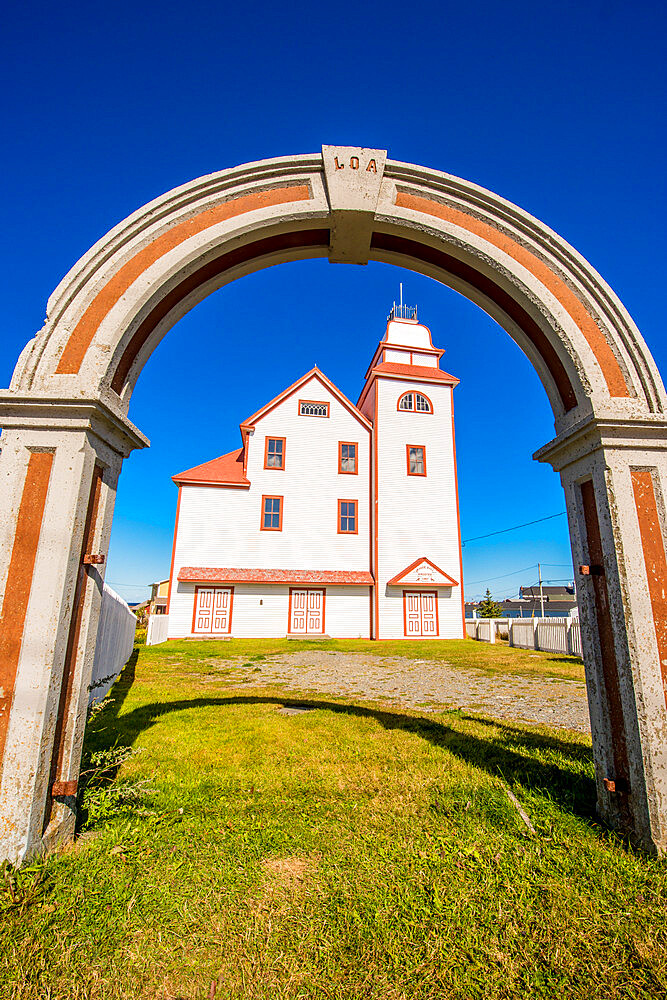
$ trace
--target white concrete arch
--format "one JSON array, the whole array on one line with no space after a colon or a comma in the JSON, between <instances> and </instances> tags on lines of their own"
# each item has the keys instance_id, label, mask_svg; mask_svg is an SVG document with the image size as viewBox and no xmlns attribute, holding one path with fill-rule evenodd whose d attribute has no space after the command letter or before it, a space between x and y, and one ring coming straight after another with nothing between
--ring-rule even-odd
<instances>
[{"instance_id":1,"label":"white concrete arch","mask_svg":"<svg viewBox=\"0 0 667 1000\"><path fill-rule=\"evenodd\" d=\"M0 583L5 607L19 605L20 616L0 619L0 755L2 765L0 842L7 857L18 859L72 830L71 800L77 779L84 710L80 693L91 665L102 575L84 556L106 553L117 480L124 455L148 442L127 418L131 394L142 367L170 326L211 291L252 271L278 263L318 256L359 265L375 259L415 269L457 289L492 315L528 355L543 383L554 412L556 438L537 454L560 472L566 495L575 564L591 568L580 580L584 641L601 814L650 850L661 851L667 840L667 761L662 733L667 723L664 686L667 675L667 564L664 545L665 389L646 345L622 304L593 268L574 249L541 222L495 194L446 173L386 159L385 151L350 147L323 147L322 153L265 160L202 177L151 202L113 229L74 266L49 299L46 324L21 354L9 390L0 397L0 420L4 429L0 473L4 488L0 510Z\"/></svg>"}]
</instances>

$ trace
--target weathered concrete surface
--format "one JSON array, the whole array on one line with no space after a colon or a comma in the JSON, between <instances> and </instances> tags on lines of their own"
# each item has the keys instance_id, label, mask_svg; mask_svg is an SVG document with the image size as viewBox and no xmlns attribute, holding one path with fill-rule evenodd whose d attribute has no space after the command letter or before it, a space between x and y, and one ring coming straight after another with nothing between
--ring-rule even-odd
<instances>
[{"instance_id":1,"label":"weathered concrete surface","mask_svg":"<svg viewBox=\"0 0 667 1000\"><path fill-rule=\"evenodd\" d=\"M665 678L667 674L667 564L664 541L665 524L667 396L650 353L622 304L593 268L553 231L511 203L467 181L424 167L384 159L384 151L327 146L321 153L259 161L205 176L163 195L119 224L75 265L49 299L46 324L21 353L9 390L0 400L3 446L0 461L0 738L4 752L0 789L0 853L16 863L69 833L104 564L84 562L84 556L106 554L121 458L147 442L126 417L131 395L144 363L171 325L211 291L252 271L279 262L319 256L338 261L380 260L408 267L452 286L490 313L519 344L538 371L554 411L556 439L536 456L559 470L565 490L575 565L588 567L581 575L582 627L601 816L651 852L667 848L667 786Z\"/></svg>"}]
</instances>

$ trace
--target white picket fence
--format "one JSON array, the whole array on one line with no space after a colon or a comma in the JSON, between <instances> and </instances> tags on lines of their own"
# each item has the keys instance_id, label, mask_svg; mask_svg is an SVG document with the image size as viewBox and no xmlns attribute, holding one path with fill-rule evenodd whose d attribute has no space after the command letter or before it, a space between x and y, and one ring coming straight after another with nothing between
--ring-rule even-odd
<instances>
[{"instance_id":1,"label":"white picket fence","mask_svg":"<svg viewBox=\"0 0 667 1000\"><path fill-rule=\"evenodd\" d=\"M163 643L167 640L168 624L168 615L164 614L154 614L148 616L148 621L146 641L147 646Z\"/></svg>"},{"instance_id":2,"label":"white picket fence","mask_svg":"<svg viewBox=\"0 0 667 1000\"><path fill-rule=\"evenodd\" d=\"M103 589L102 600L91 682L89 686L89 705L102 700L108 692L132 653L137 622L136 617L124 600L105 583Z\"/></svg>"},{"instance_id":3,"label":"white picket fence","mask_svg":"<svg viewBox=\"0 0 667 1000\"><path fill-rule=\"evenodd\" d=\"M466 630L468 637L481 641L493 643L500 637L508 639L510 646L527 649L533 649L582 657L580 624L578 620L570 618L537 618L523 619L519 618L491 619L466 619Z\"/></svg>"}]
</instances>

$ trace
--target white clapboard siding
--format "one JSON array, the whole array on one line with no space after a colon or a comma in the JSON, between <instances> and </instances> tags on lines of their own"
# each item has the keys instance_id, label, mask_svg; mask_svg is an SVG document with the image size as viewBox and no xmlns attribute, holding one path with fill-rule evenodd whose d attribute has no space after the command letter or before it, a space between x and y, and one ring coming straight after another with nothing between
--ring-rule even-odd
<instances>
[{"instance_id":1,"label":"white clapboard siding","mask_svg":"<svg viewBox=\"0 0 667 1000\"><path fill-rule=\"evenodd\" d=\"M137 622L136 617L124 600L105 583L103 587L102 599L93 667L89 689L89 705L102 700L108 692L132 653Z\"/></svg>"},{"instance_id":2,"label":"white clapboard siding","mask_svg":"<svg viewBox=\"0 0 667 1000\"><path fill-rule=\"evenodd\" d=\"M273 585L269 587L258 584L238 584L234 585L232 620L230 636L242 638L259 638L282 637L288 635L289 603L289 585ZM324 633L336 638L369 638L369 588L350 586L325 587ZM192 635L192 621L195 584L180 583L171 596L169 620L169 634L174 637Z\"/></svg>"},{"instance_id":3,"label":"white clapboard siding","mask_svg":"<svg viewBox=\"0 0 667 1000\"><path fill-rule=\"evenodd\" d=\"M417 383L393 379L378 379L378 417L377 440L378 464L378 567L380 638L404 638L403 590L410 587L387 587L387 582L420 557L425 556L458 582L459 586L438 589L439 637L444 638L461 638L463 634L458 523L456 513L456 490L452 422L452 388L446 385L426 384L420 387ZM398 400L403 393L421 389L433 403L433 414L397 410ZM408 476L406 445L423 445L426 450L426 476Z\"/></svg>"},{"instance_id":4,"label":"white clapboard siding","mask_svg":"<svg viewBox=\"0 0 667 1000\"><path fill-rule=\"evenodd\" d=\"M181 566L210 566L369 571L369 431L318 380L312 380L257 422L255 432L250 435L247 476L251 483L250 489L214 488L184 485L182 489L174 567L176 577ZM261 531L260 526L263 495L283 496L283 531ZM338 474L338 441L359 442L359 475ZM338 499L358 500L358 534L338 534ZM285 469L264 469L265 437L286 437ZM298 416L298 398L329 401L331 415L327 418Z\"/></svg>"}]
</instances>

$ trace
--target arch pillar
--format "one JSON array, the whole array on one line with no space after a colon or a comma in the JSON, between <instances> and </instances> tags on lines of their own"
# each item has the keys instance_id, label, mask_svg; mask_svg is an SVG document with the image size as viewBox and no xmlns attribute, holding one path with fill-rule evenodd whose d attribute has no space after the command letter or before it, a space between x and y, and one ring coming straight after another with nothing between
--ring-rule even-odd
<instances>
[{"instance_id":1,"label":"arch pillar","mask_svg":"<svg viewBox=\"0 0 667 1000\"><path fill-rule=\"evenodd\" d=\"M87 562L86 556L107 555L117 483L123 459L134 448L147 446L148 440L129 422L95 400L64 401L12 395L0 396L0 423L3 428L0 497L0 586L3 626L0 636L0 759L3 765L0 786L0 854L15 863L73 836L75 818L74 807L105 567L104 562Z\"/></svg>"},{"instance_id":2,"label":"arch pillar","mask_svg":"<svg viewBox=\"0 0 667 1000\"><path fill-rule=\"evenodd\" d=\"M577 591L593 744L599 815L604 822L623 833L649 853L664 854L667 850L667 575L664 532L664 498L667 487L667 427L660 418L635 420L590 418L535 452L535 459L549 463L559 472L566 496Z\"/></svg>"}]
</instances>

